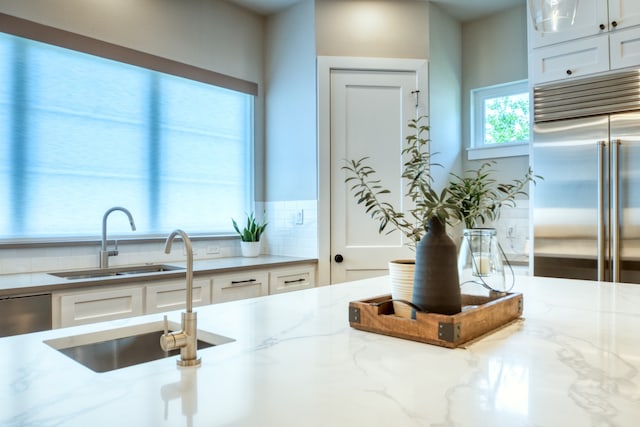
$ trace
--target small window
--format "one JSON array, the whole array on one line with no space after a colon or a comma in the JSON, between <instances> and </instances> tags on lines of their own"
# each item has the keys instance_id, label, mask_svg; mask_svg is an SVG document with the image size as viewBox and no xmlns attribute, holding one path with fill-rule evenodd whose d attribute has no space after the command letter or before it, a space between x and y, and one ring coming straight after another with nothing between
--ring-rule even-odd
<instances>
[{"instance_id":1,"label":"small window","mask_svg":"<svg viewBox=\"0 0 640 427\"><path fill-rule=\"evenodd\" d=\"M521 155L527 155L530 130L529 119L529 92L526 80L512 83L471 90L472 112L472 141L469 156L470 160Z\"/></svg>"}]
</instances>

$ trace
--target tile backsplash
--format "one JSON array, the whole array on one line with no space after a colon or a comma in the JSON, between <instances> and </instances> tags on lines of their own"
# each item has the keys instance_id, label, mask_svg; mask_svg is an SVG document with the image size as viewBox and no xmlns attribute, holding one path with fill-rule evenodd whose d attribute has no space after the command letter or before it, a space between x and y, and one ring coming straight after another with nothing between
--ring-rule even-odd
<instances>
[{"instance_id":1,"label":"tile backsplash","mask_svg":"<svg viewBox=\"0 0 640 427\"><path fill-rule=\"evenodd\" d=\"M100 243L96 242L79 245L54 247L32 247L16 249L0 249L0 274L12 274L57 271L84 268L97 268L99 264L99 257ZM119 255L108 258L111 267L152 263L185 262L184 246L181 241L176 241L170 254L164 254L164 239L156 242L142 243L119 241ZM194 259L207 259L234 256L240 256L240 251L238 239L228 239L214 238L203 240L192 240ZM108 249L114 249L112 243Z\"/></svg>"},{"instance_id":2,"label":"tile backsplash","mask_svg":"<svg viewBox=\"0 0 640 427\"><path fill-rule=\"evenodd\" d=\"M498 240L509 260L517 262L528 262L530 237L529 234L529 200L518 200L517 206L512 208L508 207L502 207L500 218L494 224L490 225L496 228Z\"/></svg>"},{"instance_id":3,"label":"tile backsplash","mask_svg":"<svg viewBox=\"0 0 640 427\"><path fill-rule=\"evenodd\" d=\"M269 224L263 240L262 254L311 258L318 258L318 235L317 200L294 201L256 202L255 212L266 211ZM80 268L96 268L98 264L99 241L80 245L53 247L12 248L0 249L0 274L12 274L66 270ZM527 200L519 200L516 208L502 208L500 219L493 224L487 224L496 228L499 241L510 261L522 263L528 262L529 249L529 205ZM150 243L138 243L134 241L120 241L119 246L119 255L110 259L110 266L118 266L150 263L183 262L185 258L180 241L170 254L164 254L164 240ZM197 239L193 241L194 256L195 260L240 256L240 245L237 237L217 237L209 239Z\"/></svg>"},{"instance_id":4,"label":"tile backsplash","mask_svg":"<svg viewBox=\"0 0 640 427\"><path fill-rule=\"evenodd\" d=\"M317 258L317 201L262 202L256 203L256 213L266 210L268 225L262 248L262 254L300 257ZM99 264L99 255L100 243L96 241L84 244L59 246L12 248L0 248L0 274L13 274L58 271L83 268L97 268ZM185 262L184 245L177 240L171 254L164 254L164 240L143 243L122 239L119 243L119 255L109 259L110 266L137 265L147 263ZM238 237L214 237L205 239L195 237L192 243L195 260L240 256L240 246ZM113 249L112 239L108 249Z\"/></svg>"},{"instance_id":5,"label":"tile backsplash","mask_svg":"<svg viewBox=\"0 0 640 427\"><path fill-rule=\"evenodd\" d=\"M263 251L273 255L318 258L317 203L315 199L305 201L295 201L265 202L261 204L260 210L256 207L257 212L265 209L267 213L268 228L265 243L263 243Z\"/></svg>"}]
</instances>

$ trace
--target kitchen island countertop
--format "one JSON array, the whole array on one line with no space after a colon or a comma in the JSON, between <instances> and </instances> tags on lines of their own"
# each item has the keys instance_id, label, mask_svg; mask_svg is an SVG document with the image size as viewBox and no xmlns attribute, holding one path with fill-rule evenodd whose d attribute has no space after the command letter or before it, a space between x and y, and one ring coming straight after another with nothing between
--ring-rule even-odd
<instances>
[{"instance_id":1,"label":"kitchen island countertop","mask_svg":"<svg viewBox=\"0 0 640 427\"><path fill-rule=\"evenodd\" d=\"M515 290L524 294L524 316L519 320L462 348L453 350L356 330L348 326L348 302L388 293L388 277L384 277L197 308L200 329L233 338L234 342L198 351L203 363L199 368L177 368L173 357L104 373L96 373L49 347L44 340L161 320L160 314L0 339L0 426L23 426L366 426L513 427L604 426L633 427L640 417L640 286L524 276L517 277ZM180 311L169 312L169 319L179 323Z\"/></svg>"}]
</instances>

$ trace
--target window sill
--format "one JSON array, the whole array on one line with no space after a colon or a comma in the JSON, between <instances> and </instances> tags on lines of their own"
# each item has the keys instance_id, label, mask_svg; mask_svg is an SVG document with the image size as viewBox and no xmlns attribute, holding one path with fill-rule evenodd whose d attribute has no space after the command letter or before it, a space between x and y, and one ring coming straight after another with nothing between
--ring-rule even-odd
<instances>
[{"instance_id":1,"label":"window sill","mask_svg":"<svg viewBox=\"0 0 640 427\"><path fill-rule=\"evenodd\" d=\"M490 147L472 148L467 149L468 160L479 160L497 158L508 157L525 156L529 155L529 144L507 144Z\"/></svg>"},{"instance_id":2,"label":"window sill","mask_svg":"<svg viewBox=\"0 0 640 427\"><path fill-rule=\"evenodd\" d=\"M46 247L64 247L79 246L100 245L101 242L100 237L70 237L68 238L45 238L23 239L0 239L0 250L5 249L28 249ZM162 235L133 236L129 235L119 235L115 234L108 236L108 243L111 244L116 239L119 245L136 244L161 243L166 242L166 236ZM238 239L237 233L194 233L189 235L191 241L217 240Z\"/></svg>"}]
</instances>

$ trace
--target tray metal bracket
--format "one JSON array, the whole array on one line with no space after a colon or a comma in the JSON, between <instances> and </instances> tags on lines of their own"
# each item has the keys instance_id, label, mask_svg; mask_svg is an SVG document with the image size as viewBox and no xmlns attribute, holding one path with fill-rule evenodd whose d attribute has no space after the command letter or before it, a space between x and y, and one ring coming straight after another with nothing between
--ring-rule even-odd
<instances>
[{"instance_id":1,"label":"tray metal bracket","mask_svg":"<svg viewBox=\"0 0 640 427\"><path fill-rule=\"evenodd\" d=\"M461 323L443 322L439 322L438 329L438 338L445 341L450 342L455 342L459 340L461 335Z\"/></svg>"},{"instance_id":2,"label":"tray metal bracket","mask_svg":"<svg viewBox=\"0 0 640 427\"><path fill-rule=\"evenodd\" d=\"M361 320L360 313L360 308L351 306L349 306L349 322L352 323L360 323L360 318Z\"/></svg>"}]
</instances>

